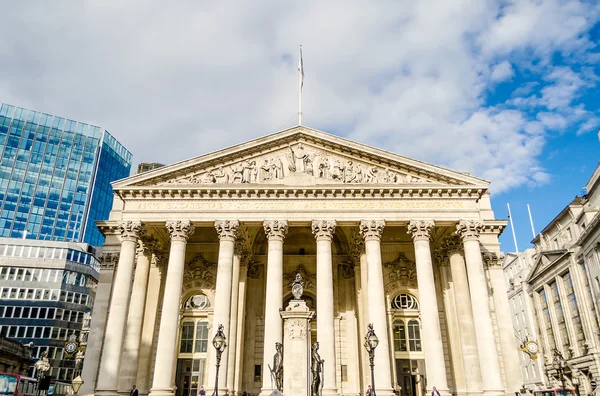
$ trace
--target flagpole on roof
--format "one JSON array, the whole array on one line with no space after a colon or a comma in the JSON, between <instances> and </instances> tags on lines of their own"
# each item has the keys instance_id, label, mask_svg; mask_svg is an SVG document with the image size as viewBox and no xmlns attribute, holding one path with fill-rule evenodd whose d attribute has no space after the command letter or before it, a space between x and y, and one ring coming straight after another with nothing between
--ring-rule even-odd
<instances>
[{"instance_id":1,"label":"flagpole on roof","mask_svg":"<svg viewBox=\"0 0 600 396\"><path fill-rule=\"evenodd\" d=\"M299 72L299 109L298 113L299 125L302 125L302 92L304 76L303 62L302 55L302 45L300 45L299 58L298 70Z\"/></svg>"},{"instance_id":2,"label":"flagpole on roof","mask_svg":"<svg viewBox=\"0 0 600 396\"><path fill-rule=\"evenodd\" d=\"M527 207L529 215L530 222L532 234L534 239L535 239L536 235L534 227L534 225L530 208L530 206L531 205L527 204Z\"/></svg>"},{"instance_id":3,"label":"flagpole on roof","mask_svg":"<svg viewBox=\"0 0 600 396\"><path fill-rule=\"evenodd\" d=\"M511 215L510 206L508 202L507 204L508 212L508 216L510 221L513 238L514 242L515 248L516 253L519 253L519 251L517 243L516 235L514 227L513 220Z\"/></svg>"}]
</instances>

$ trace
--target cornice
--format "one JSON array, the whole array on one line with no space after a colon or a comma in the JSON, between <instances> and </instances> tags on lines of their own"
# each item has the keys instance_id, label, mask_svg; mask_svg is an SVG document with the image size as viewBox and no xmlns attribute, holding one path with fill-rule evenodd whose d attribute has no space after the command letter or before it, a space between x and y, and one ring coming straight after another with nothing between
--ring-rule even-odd
<instances>
[{"instance_id":1,"label":"cornice","mask_svg":"<svg viewBox=\"0 0 600 396\"><path fill-rule=\"evenodd\" d=\"M600 223L600 212L599 210L587 225L583 232L581 233L579 238L578 239L575 243L575 245L581 246L593 235L597 228Z\"/></svg>"},{"instance_id":2,"label":"cornice","mask_svg":"<svg viewBox=\"0 0 600 396\"><path fill-rule=\"evenodd\" d=\"M483 227L481 231L481 234L492 234L501 235L508 223L508 220L486 220L484 221L483 222Z\"/></svg>"},{"instance_id":3,"label":"cornice","mask_svg":"<svg viewBox=\"0 0 600 396\"><path fill-rule=\"evenodd\" d=\"M355 185L336 185L332 186L324 185L308 187L273 186L251 187L241 184L220 187L212 186L208 187L196 185L188 187L131 187L114 190L124 200L147 199L215 199L221 198L228 199L292 199L331 199L350 198L355 199L365 198L369 199L378 198L434 198L471 199L478 200L488 191L486 186L429 186L425 187L421 185L389 186L376 186L362 187Z\"/></svg>"}]
</instances>

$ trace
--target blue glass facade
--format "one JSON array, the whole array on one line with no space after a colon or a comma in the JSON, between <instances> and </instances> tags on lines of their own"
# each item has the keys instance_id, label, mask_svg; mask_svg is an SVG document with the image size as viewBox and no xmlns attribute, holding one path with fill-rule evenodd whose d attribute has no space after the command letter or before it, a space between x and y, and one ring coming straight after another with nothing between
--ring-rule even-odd
<instances>
[{"instance_id":1,"label":"blue glass facade","mask_svg":"<svg viewBox=\"0 0 600 396\"><path fill-rule=\"evenodd\" d=\"M14 237L32 239L85 242L100 247L105 240L95 226L94 221L107 219L111 208L113 192L110 182L129 176L132 156L111 134L99 127L9 105L3 103L0 109L0 237Z\"/></svg>"}]
</instances>

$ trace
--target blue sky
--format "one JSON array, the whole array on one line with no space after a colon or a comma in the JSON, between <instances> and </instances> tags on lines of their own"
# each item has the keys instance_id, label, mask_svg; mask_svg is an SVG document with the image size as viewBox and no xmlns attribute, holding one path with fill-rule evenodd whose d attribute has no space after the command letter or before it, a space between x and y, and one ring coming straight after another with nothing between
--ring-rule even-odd
<instances>
[{"instance_id":1,"label":"blue sky","mask_svg":"<svg viewBox=\"0 0 600 396\"><path fill-rule=\"evenodd\" d=\"M531 241L526 205L530 203L538 232L580 191L598 163L600 115L598 93L600 77L600 10L597 0L374 0L320 1L287 2L264 0L237 3L182 0L165 6L161 0L79 2L42 0L34 2L7 2L2 9L4 18L0 28L0 101L103 126L134 154L134 162L176 162L268 134L296 124L298 44L303 44L305 73L303 112L308 126L414 158L491 180L494 208L498 218L506 218L506 201L511 203L521 250ZM515 250L509 229L502 237L503 251Z\"/></svg>"}]
</instances>

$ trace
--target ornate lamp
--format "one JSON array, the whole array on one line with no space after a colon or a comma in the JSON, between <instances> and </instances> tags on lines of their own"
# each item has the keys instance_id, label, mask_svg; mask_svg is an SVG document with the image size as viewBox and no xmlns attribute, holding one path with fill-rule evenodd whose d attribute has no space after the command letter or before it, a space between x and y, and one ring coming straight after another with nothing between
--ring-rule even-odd
<instances>
[{"instance_id":1,"label":"ornate lamp","mask_svg":"<svg viewBox=\"0 0 600 396\"><path fill-rule=\"evenodd\" d=\"M376 396L375 388L374 373L374 358L375 350L379 343L379 340L375 333L373 328L373 324L369 324L367 329L367 333L365 336L365 341L364 346L367 351L369 355L370 367L371 367L372 387L372 395Z\"/></svg>"},{"instance_id":2,"label":"ornate lamp","mask_svg":"<svg viewBox=\"0 0 600 396\"><path fill-rule=\"evenodd\" d=\"M562 392L562 396L566 396L565 382L565 378L564 374L567 363L562 354L555 348L553 352L554 354L554 358L552 364L553 368L556 370L561 382Z\"/></svg>"},{"instance_id":3,"label":"ornate lamp","mask_svg":"<svg viewBox=\"0 0 600 396\"><path fill-rule=\"evenodd\" d=\"M77 394L80 389L84 383L84 381L81 377L80 375L78 376L72 380L72 386L74 394Z\"/></svg>"},{"instance_id":4,"label":"ornate lamp","mask_svg":"<svg viewBox=\"0 0 600 396\"><path fill-rule=\"evenodd\" d=\"M227 347L226 338L223 332L224 328L222 324L219 323L218 330L213 339L212 344L216 351L216 374L214 395L218 396L218 380L220 363L222 354L226 347Z\"/></svg>"}]
</instances>

